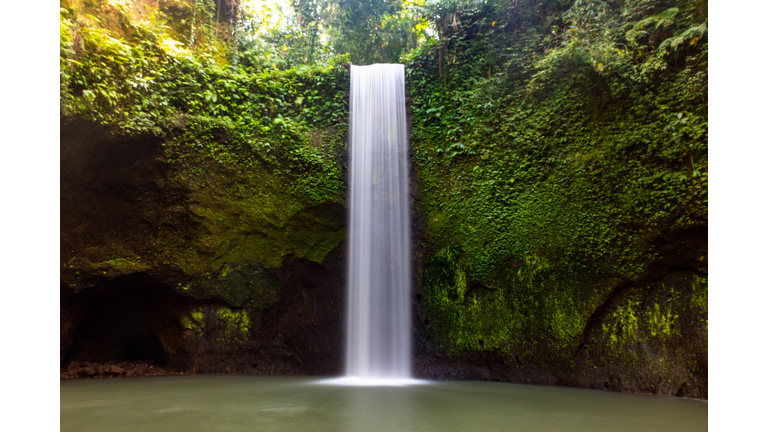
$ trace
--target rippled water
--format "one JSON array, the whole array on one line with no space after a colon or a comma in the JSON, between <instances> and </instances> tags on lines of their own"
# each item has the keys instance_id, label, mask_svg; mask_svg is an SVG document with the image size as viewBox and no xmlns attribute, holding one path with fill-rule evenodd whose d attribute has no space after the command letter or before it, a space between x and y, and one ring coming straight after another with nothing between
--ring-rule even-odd
<instances>
[{"instance_id":1,"label":"rippled water","mask_svg":"<svg viewBox=\"0 0 768 432\"><path fill-rule=\"evenodd\" d=\"M566 431L707 431L708 404L701 401L616 393L606 391L467 381L427 382L420 385L371 387L333 385L318 379L300 377L201 376L175 376L120 379L67 380L60 383L61 431L208 431Z\"/></svg>"}]
</instances>

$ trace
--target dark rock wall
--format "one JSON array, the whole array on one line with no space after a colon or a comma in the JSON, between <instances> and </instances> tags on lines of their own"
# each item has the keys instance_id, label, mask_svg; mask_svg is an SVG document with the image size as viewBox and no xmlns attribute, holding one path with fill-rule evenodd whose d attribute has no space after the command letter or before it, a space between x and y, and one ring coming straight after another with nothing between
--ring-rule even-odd
<instances>
[{"instance_id":1,"label":"dark rock wall","mask_svg":"<svg viewBox=\"0 0 768 432\"><path fill-rule=\"evenodd\" d=\"M121 276L75 294L66 286L61 286L61 360L63 365L84 361L100 363L142 361L175 370L203 373L235 373L328 375L341 373L343 348L342 320L344 283L342 277L345 260L345 244L331 251L322 264L287 256L282 266L274 271L278 278L277 299L262 310L234 308L219 299L198 300L180 293L172 287L144 274ZM232 323L231 316L245 318L239 322Z\"/></svg>"},{"instance_id":2,"label":"dark rock wall","mask_svg":"<svg viewBox=\"0 0 768 432\"><path fill-rule=\"evenodd\" d=\"M224 165L198 155L194 165L169 163L163 140L156 137L118 137L92 123L76 120L61 127L61 284L60 359L63 366L79 362L112 363L143 361L172 370L206 373L338 374L341 370L346 210L339 201L305 202L278 186L292 178L282 177L269 166L234 164Z\"/></svg>"},{"instance_id":3,"label":"dark rock wall","mask_svg":"<svg viewBox=\"0 0 768 432\"><path fill-rule=\"evenodd\" d=\"M189 337L189 370L200 373L234 373L317 375L331 375L342 373L343 351L343 317L344 283L343 277L346 263L346 244L342 244L327 255L322 264L288 256L281 267L276 271L279 282L279 291L276 301L266 308L249 314L249 327L246 338L236 339L221 337L227 331L226 326L211 325L199 335ZM213 308L209 308L205 311L210 316Z\"/></svg>"},{"instance_id":4,"label":"dark rock wall","mask_svg":"<svg viewBox=\"0 0 768 432\"><path fill-rule=\"evenodd\" d=\"M490 351L452 353L430 338L429 321L423 307L417 308L417 326L414 336L415 361L414 368L416 376L429 379L453 379L486 380L534 384L553 385L702 398L708 399L708 341L706 335L707 319L700 309L685 307L680 304L674 306L675 320L672 335L650 334L641 330L626 344L613 344L603 333L604 327L612 324L613 314L632 296L642 298L644 303L653 304L654 300L685 302L698 294L690 287L695 285L696 272L688 270L671 270L642 288L631 282L617 288L615 293L594 313L584 330L582 342L576 352L565 356L541 340L534 353L506 353ZM669 295L669 287L682 287L673 300Z\"/></svg>"}]
</instances>

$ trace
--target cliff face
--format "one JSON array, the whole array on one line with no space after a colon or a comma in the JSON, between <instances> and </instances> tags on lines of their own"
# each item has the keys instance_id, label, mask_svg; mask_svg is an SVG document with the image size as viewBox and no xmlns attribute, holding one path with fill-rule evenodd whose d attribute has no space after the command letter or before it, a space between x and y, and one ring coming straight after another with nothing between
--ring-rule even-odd
<instances>
[{"instance_id":1,"label":"cliff face","mask_svg":"<svg viewBox=\"0 0 768 432\"><path fill-rule=\"evenodd\" d=\"M155 137L137 138L113 137L95 124L80 120L61 126L61 360L116 361L141 359L198 372L228 371L233 372L256 371L291 373L339 373L340 365L342 283L346 213L340 201L301 204L301 200L291 193L291 178L268 165L247 162L254 153L245 152L226 164L192 151L186 154L196 162L188 164L171 163L162 139Z\"/></svg>"},{"instance_id":2,"label":"cliff face","mask_svg":"<svg viewBox=\"0 0 768 432\"><path fill-rule=\"evenodd\" d=\"M95 124L83 121L75 121L62 127L61 194L61 257L64 282L75 289L92 286L100 279L141 272L160 274L167 280L185 279L187 275L209 273L227 265L237 267L256 261L269 268L280 267L284 256L291 255L318 262L345 237L345 213L340 199L314 202L296 193L293 184L302 178L283 172L291 169L259 159L259 152L252 149L239 149L225 162L195 149L185 149L183 155L171 154L161 137L111 137ZM197 285L184 286L184 290L198 291L208 289ZM171 157L184 158L184 162L170 162Z\"/></svg>"},{"instance_id":3,"label":"cliff face","mask_svg":"<svg viewBox=\"0 0 768 432\"><path fill-rule=\"evenodd\" d=\"M346 233L344 166L348 71L330 63L297 71L233 66L238 56L232 2L89 2L62 0L60 12L61 178L61 365L79 361L112 362L142 360L182 371L328 374L340 372L342 266Z\"/></svg>"},{"instance_id":4,"label":"cliff face","mask_svg":"<svg viewBox=\"0 0 768 432\"><path fill-rule=\"evenodd\" d=\"M413 52L407 60L413 130L413 159L422 190L417 202L424 222L420 244L424 255L417 301L421 345L416 369L426 376L495 379L699 397L707 398L707 164L707 63L706 10L693 1L608 2L541 2L538 17L526 13L526 6L458 12L441 32L440 42Z\"/></svg>"},{"instance_id":5,"label":"cliff face","mask_svg":"<svg viewBox=\"0 0 768 432\"><path fill-rule=\"evenodd\" d=\"M424 46L405 57L411 128L415 372L418 377L496 380L707 398L707 62L706 17L696 2L628 2L589 12L583 2L547 2L541 17L516 9L457 12L436 44ZM61 226L61 362L146 360L178 370L194 372L336 374L342 371L346 224L345 185L348 70L342 65L322 65L299 71L253 70L219 65L216 61L174 47L169 35L139 22L125 28L124 40L106 38L83 14L62 12ZM582 33L556 30L567 24L590 30Z\"/></svg>"},{"instance_id":6,"label":"cliff face","mask_svg":"<svg viewBox=\"0 0 768 432\"><path fill-rule=\"evenodd\" d=\"M660 258L634 280L596 279L591 286L582 287L584 297L571 299L570 294L559 292L555 284L530 291L507 285L492 290L484 287L460 285L465 298L453 308L466 307L476 313L471 321L463 323L464 328L478 324L484 326L472 333L477 349L458 349L448 335L455 329L434 318L441 312L430 303L429 294L417 294L418 328L415 368L419 376L438 379L471 379L568 386L702 398L708 398L708 338L706 267L707 237L705 228L673 233L659 241ZM552 299L558 297L565 302L577 303L582 308L571 316L559 317L576 321L573 331L565 337L558 335L556 316L563 313ZM498 344L498 330L513 325L519 333L505 335L501 344L484 349L485 339ZM435 287L424 284L420 289L428 292ZM499 296L505 296L503 306L498 306ZM600 299L593 303L586 299Z\"/></svg>"},{"instance_id":7,"label":"cliff face","mask_svg":"<svg viewBox=\"0 0 768 432\"><path fill-rule=\"evenodd\" d=\"M287 206L290 194L274 195L294 212L266 213L275 204L264 190L280 178L243 175L238 164L224 165L206 158L196 160L192 174L181 165L170 163L160 137L124 138L111 136L93 122L77 121L62 126L61 203L61 364L82 360L105 363L140 359L186 372L227 373L337 374L342 372L346 248L344 237L347 215L340 202ZM466 279L460 266L430 257L419 178L415 170L412 184L415 278L414 289L415 373L424 378L495 380L707 397L706 290L706 228L674 231L655 238L643 270L634 279L596 278L578 294L558 292L556 282L491 287ZM490 336L499 326L516 325L521 334L509 336L506 349L484 349L484 334L475 335L478 349L457 349L455 343L439 338L447 331L433 307L436 270L449 283L463 283L453 302L482 312L461 325L480 323ZM566 304L584 299L584 315L561 317L580 321L567 345L553 335L554 296ZM227 193L232 190L252 194L246 207L243 197ZM509 272L525 268L526 263L511 263ZM494 303L503 293L507 310Z\"/></svg>"}]
</instances>

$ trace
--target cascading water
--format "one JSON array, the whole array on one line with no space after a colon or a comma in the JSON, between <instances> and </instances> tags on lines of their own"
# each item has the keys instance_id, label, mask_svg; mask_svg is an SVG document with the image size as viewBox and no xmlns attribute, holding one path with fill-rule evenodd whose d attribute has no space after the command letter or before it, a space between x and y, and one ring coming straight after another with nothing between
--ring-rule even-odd
<instances>
[{"instance_id":1,"label":"cascading water","mask_svg":"<svg viewBox=\"0 0 768 432\"><path fill-rule=\"evenodd\" d=\"M350 125L350 240L347 300L346 376L366 379L409 379L411 375L411 324L410 299L411 269L408 183L408 148L405 105L404 64L375 64L368 66L351 66Z\"/></svg>"}]
</instances>

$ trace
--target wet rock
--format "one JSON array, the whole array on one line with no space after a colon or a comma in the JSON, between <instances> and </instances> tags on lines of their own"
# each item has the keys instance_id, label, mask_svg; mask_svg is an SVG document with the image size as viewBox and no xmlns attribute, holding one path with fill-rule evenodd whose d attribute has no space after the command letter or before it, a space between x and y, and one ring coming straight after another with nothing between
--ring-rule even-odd
<instances>
[{"instance_id":1,"label":"wet rock","mask_svg":"<svg viewBox=\"0 0 768 432\"><path fill-rule=\"evenodd\" d=\"M94 367L92 365L88 365L88 366L81 367L77 370L78 376L85 377L93 377L96 375L96 371Z\"/></svg>"},{"instance_id":2,"label":"wet rock","mask_svg":"<svg viewBox=\"0 0 768 432\"><path fill-rule=\"evenodd\" d=\"M141 366L131 369L127 370L126 373L126 377L137 376L145 376L148 370Z\"/></svg>"},{"instance_id":3,"label":"wet rock","mask_svg":"<svg viewBox=\"0 0 768 432\"><path fill-rule=\"evenodd\" d=\"M107 367L105 372L106 372L112 376L121 376L125 371L124 369L116 365L112 365Z\"/></svg>"}]
</instances>

